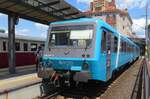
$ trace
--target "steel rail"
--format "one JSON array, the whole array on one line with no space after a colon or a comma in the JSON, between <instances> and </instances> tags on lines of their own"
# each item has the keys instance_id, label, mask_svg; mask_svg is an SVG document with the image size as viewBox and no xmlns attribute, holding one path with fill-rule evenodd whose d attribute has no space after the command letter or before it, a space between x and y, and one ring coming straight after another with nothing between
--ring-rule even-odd
<instances>
[{"instance_id":1,"label":"steel rail","mask_svg":"<svg viewBox=\"0 0 150 99\"><path fill-rule=\"evenodd\" d=\"M137 75L136 79L133 90L131 96L131 98L129 99L141 99L142 93L142 88L143 80L142 82L143 78L144 64L144 60L143 60L139 71Z\"/></svg>"}]
</instances>

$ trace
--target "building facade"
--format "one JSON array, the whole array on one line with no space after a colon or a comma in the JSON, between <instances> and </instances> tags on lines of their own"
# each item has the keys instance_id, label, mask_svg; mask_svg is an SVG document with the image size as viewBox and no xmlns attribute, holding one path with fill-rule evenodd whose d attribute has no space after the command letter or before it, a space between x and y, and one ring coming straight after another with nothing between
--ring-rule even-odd
<instances>
[{"instance_id":1,"label":"building facade","mask_svg":"<svg viewBox=\"0 0 150 99\"><path fill-rule=\"evenodd\" d=\"M129 14L127 9L122 10L117 8L116 7L115 0L93 0L93 2L91 2L90 7L91 9L88 11L84 12L87 16L99 18L105 21L112 26L118 31L123 34L127 35L127 36L131 37L135 36L132 33L132 25L133 23L131 18Z\"/></svg>"}]
</instances>

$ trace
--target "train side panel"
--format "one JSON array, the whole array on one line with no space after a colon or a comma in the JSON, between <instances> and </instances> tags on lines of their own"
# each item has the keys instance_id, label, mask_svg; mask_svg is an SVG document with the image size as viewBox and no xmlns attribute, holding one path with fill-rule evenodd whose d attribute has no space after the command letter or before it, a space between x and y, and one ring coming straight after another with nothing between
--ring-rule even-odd
<instances>
[{"instance_id":1,"label":"train side panel","mask_svg":"<svg viewBox=\"0 0 150 99\"><path fill-rule=\"evenodd\" d=\"M15 46L16 51L15 56L16 54L16 66L18 67L22 66L35 65L36 63L36 51L38 47L38 46L42 46L43 48L44 44L44 40L42 39L41 41L41 38L32 37L17 35L16 36L15 42L17 46ZM7 47L8 43L8 34L4 33L0 33L0 61L1 59L0 64L0 68L8 68L9 64L8 66L8 45Z\"/></svg>"},{"instance_id":2,"label":"train side panel","mask_svg":"<svg viewBox=\"0 0 150 99\"><path fill-rule=\"evenodd\" d=\"M36 57L35 53L31 52L16 52L16 65L17 67L29 65L33 65L36 64ZM8 66L8 53L6 52L2 52L4 53L0 53L0 60L3 60L1 61L0 62L0 68L8 68L9 64Z\"/></svg>"}]
</instances>

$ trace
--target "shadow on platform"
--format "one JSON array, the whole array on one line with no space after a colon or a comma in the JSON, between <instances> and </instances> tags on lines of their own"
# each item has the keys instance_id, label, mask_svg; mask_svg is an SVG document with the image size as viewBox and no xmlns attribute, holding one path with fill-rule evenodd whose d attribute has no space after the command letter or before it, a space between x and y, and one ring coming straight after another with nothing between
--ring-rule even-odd
<instances>
[{"instance_id":1,"label":"shadow on platform","mask_svg":"<svg viewBox=\"0 0 150 99\"><path fill-rule=\"evenodd\" d=\"M2 69L0 69L0 80L9 78L14 77L15 77L28 74L35 73L36 73L36 70L35 65L30 65L32 66L25 66L16 68L16 73L14 74L10 74L8 68Z\"/></svg>"}]
</instances>

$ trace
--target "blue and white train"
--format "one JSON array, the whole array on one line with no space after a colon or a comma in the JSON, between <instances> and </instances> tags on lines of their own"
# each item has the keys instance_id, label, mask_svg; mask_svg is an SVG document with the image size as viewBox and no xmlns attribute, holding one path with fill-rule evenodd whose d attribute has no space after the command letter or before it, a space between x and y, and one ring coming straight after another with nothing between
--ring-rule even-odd
<instances>
[{"instance_id":1,"label":"blue and white train","mask_svg":"<svg viewBox=\"0 0 150 99\"><path fill-rule=\"evenodd\" d=\"M80 18L82 19L77 19L58 22L55 22L50 25L47 36L47 40L45 48L43 58L42 56L41 68L38 73L38 76L42 78L46 81L46 79L54 84L61 86L60 82L63 82L62 86L66 83L70 83L69 84L65 84L70 86L73 82L79 82L100 81L107 82L113 75L114 71L116 71L124 65L128 63L130 63L137 59L140 55L140 50L138 46L133 42L129 39L118 32L112 27L103 21L99 19L91 18Z\"/></svg>"}]
</instances>

